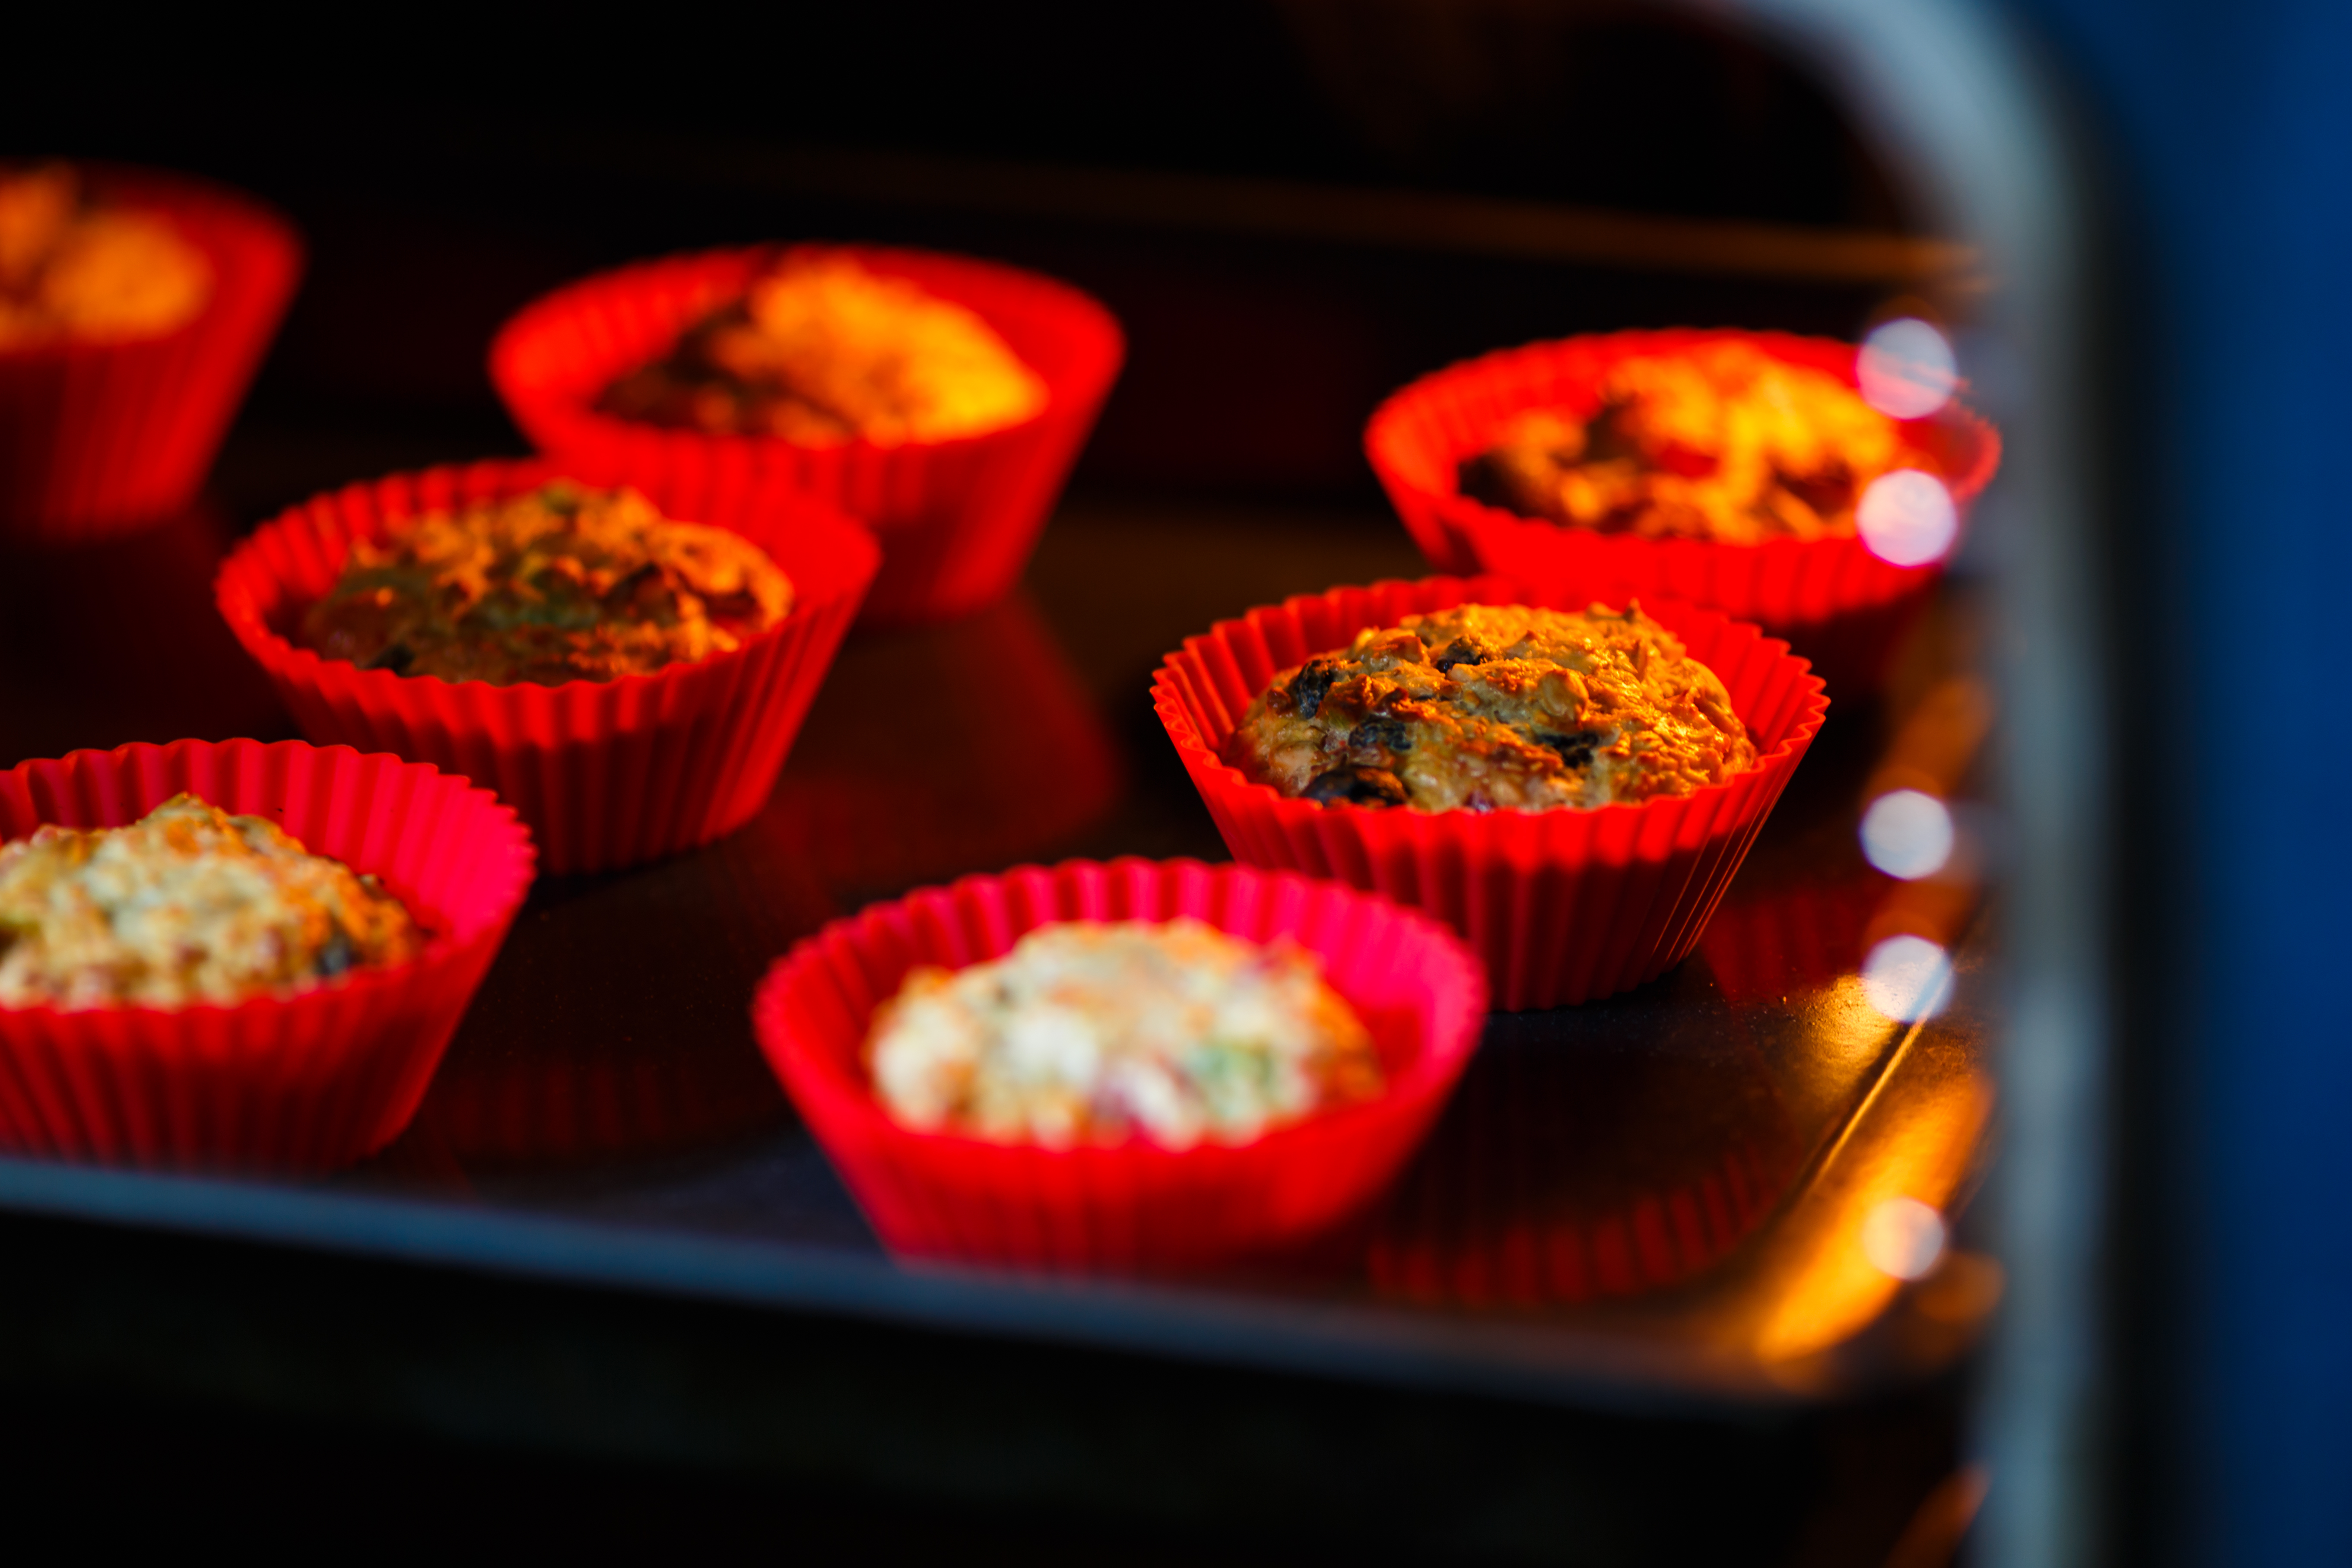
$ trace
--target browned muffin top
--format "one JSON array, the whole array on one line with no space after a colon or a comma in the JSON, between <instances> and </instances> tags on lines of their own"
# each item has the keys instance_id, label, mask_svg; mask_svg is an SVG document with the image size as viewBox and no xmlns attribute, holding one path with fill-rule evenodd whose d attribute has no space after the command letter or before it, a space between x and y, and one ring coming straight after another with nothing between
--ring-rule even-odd
<instances>
[{"instance_id":1,"label":"browned muffin top","mask_svg":"<svg viewBox=\"0 0 2352 1568\"><path fill-rule=\"evenodd\" d=\"M805 443L933 441L982 434L1027 420L1046 404L1045 384L981 316L907 279L876 275L845 254L794 251L753 280L744 295L692 325L669 354L617 380L600 398L599 408L619 416L716 434L770 434Z\"/></svg>"},{"instance_id":2,"label":"browned muffin top","mask_svg":"<svg viewBox=\"0 0 2352 1568\"><path fill-rule=\"evenodd\" d=\"M1687 794L1753 765L1758 754L1719 679L1636 605L1620 613L1598 605L1584 612L1466 604L1359 634L1350 646L1280 672L1246 711L1226 747L1225 761L1286 795L1318 801L1436 811L1583 807Z\"/></svg>"},{"instance_id":3,"label":"browned muffin top","mask_svg":"<svg viewBox=\"0 0 2352 1568\"><path fill-rule=\"evenodd\" d=\"M104 340L145 337L167 332L194 318L211 295L213 270L205 254L160 215L94 201L71 164L49 163L29 168L0 168L0 348L19 347L60 339Z\"/></svg>"},{"instance_id":4,"label":"browned muffin top","mask_svg":"<svg viewBox=\"0 0 2352 1568\"><path fill-rule=\"evenodd\" d=\"M610 679L732 649L782 619L791 604L791 585L771 559L753 542L724 529L667 520L635 490L598 491L557 480L520 497L400 521L378 541L356 541L339 582L305 614L303 640L322 656L400 673L499 685Z\"/></svg>"},{"instance_id":5,"label":"browned muffin top","mask_svg":"<svg viewBox=\"0 0 2352 1568\"><path fill-rule=\"evenodd\" d=\"M1554 408L1532 408L1507 421L1486 449L1461 462L1457 480L1463 494L1529 517L1601 531L1752 543L1769 539L1852 536L1860 496L1870 482L1905 461L1896 425L1833 375L1780 361L1750 343L1735 341L1701 345L1681 353L1626 359L1610 369L1599 385L1601 406L1588 419Z\"/></svg>"}]
</instances>

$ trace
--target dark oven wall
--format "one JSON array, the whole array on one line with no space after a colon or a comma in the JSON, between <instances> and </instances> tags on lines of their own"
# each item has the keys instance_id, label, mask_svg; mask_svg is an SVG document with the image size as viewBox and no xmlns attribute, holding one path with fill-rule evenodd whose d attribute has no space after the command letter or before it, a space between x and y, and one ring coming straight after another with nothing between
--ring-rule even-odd
<instances>
[{"instance_id":1,"label":"dark oven wall","mask_svg":"<svg viewBox=\"0 0 2352 1568\"><path fill-rule=\"evenodd\" d=\"M310 275L215 481L225 503L246 522L308 489L398 465L520 447L488 391L482 350L504 315L556 281L639 255L768 237L852 237L980 252L1065 276L1108 302L1129 331L1129 366L1077 476L1077 484L1375 504L1360 426L1386 391L1444 362L1539 336L1631 325L1732 323L1850 335L1904 295L1951 285L1965 258L1925 237L1893 180L1820 87L1760 43L1661 6L1210 0L1150 7L864 5L673 30L494 29L415 19L327 62L287 58L284 36L223 29L103 41L127 88L98 96L58 82L0 106L0 153L106 156L214 174L281 205L310 238Z\"/></svg>"}]
</instances>

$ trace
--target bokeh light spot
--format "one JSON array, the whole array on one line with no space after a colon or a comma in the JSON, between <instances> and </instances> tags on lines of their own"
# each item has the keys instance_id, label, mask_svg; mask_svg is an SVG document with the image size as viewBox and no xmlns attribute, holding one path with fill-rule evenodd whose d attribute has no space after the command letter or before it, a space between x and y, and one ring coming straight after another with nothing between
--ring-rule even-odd
<instances>
[{"instance_id":1,"label":"bokeh light spot","mask_svg":"<svg viewBox=\"0 0 2352 1568\"><path fill-rule=\"evenodd\" d=\"M1866 488L1857 508L1856 527L1866 547L1882 558L1897 566L1923 565L1940 559L1949 551L1958 533L1958 511L1949 491L1937 477L1920 469L1899 469L1881 475Z\"/></svg>"},{"instance_id":2,"label":"bokeh light spot","mask_svg":"<svg viewBox=\"0 0 2352 1568\"><path fill-rule=\"evenodd\" d=\"M1856 373L1859 389L1865 401L1881 412L1898 419L1920 418L1937 412L1951 399L1958 384L1957 362L1950 342L1939 330L1926 321L1906 317L1886 321L1869 332L1857 356Z\"/></svg>"},{"instance_id":3,"label":"bokeh light spot","mask_svg":"<svg viewBox=\"0 0 2352 1568\"><path fill-rule=\"evenodd\" d=\"M1948 865L1955 847L1956 832L1951 813L1939 798L1916 790L1901 789L1883 795L1870 804L1861 821L1860 837L1864 856L1874 868L1886 874L1907 881L1932 876Z\"/></svg>"},{"instance_id":4,"label":"bokeh light spot","mask_svg":"<svg viewBox=\"0 0 2352 1568\"><path fill-rule=\"evenodd\" d=\"M1891 1277L1916 1281L1931 1273L1942 1257L1948 1242L1948 1228L1942 1215L1932 1205L1911 1197L1894 1197L1875 1205L1864 1217L1860 1235L1860 1246L1872 1265Z\"/></svg>"},{"instance_id":5,"label":"bokeh light spot","mask_svg":"<svg viewBox=\"0 0 2352 1568\"><path fill-rule=\"evenodd\" d=\"M1876 944L1864 960L1862 977L1864 996L1871 1006L1888 1017L1906 1024L1932 1017L1942 1010L1948 998L1951 966L1948 952L1940 945L1921 936L1906 934L1886 938Z\"/></svg>"}]
</instances>

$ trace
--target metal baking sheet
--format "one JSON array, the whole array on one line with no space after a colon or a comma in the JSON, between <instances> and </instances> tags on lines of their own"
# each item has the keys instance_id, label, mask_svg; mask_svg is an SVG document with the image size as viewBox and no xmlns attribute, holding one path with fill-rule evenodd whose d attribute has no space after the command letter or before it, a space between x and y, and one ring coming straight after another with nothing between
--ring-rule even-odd
<instances>
[{"instance_id":1,"label":"metal baking sheet","mask_svg":"<svg viewBox=\"0 0 2352 1568\"><path fill-rule=\"evenodd\" d=\"M707 849L631 872L541 882L406 1134L364 1166L322 1181L258 1183L0 1161L0 1207L35 1214L651 1292L1388 1384L1631 1406L1797 1405L1935 1372L1964 1350L2000 1294L1995 1266L1963 1250L1917 1285L1875 1268L1859 1239L1869 1212L1890 1195L1964 1205L1993 1110L1986 1061L1989 920L1969 879L1898 885L1862 861L1854 825L1866 795L1897 777L1958 785L1983 730L1965 667L1970 622L1965 587L1947 593L1885 701L1840 702L1696 956L1654 985L1586 1007L1495 1017L1443 1123L1376 1215L1308 1255L1187 1281L1080 1281L896 1262L881 1250L755 1052L746 1007L765 964L824 920L923 882L1071 855L1224 856L1148 706L1148 677L1161 653L1216 618L1292 592L1424 571L1392 519L1102 496L1066 504L1016 598L957 624L853 637L831 676L772 802L752 826ZM292 731L211 616L206 579L230 530L202 512L142 539L62 556L12 558L0 574L0 762L136 739ZM1960 955L1948 1004L1929 1023L1901 1025L1870 1006L1856 969L1869 940L1895 929L1937 934Z\"/></svg>"}]
</instances>

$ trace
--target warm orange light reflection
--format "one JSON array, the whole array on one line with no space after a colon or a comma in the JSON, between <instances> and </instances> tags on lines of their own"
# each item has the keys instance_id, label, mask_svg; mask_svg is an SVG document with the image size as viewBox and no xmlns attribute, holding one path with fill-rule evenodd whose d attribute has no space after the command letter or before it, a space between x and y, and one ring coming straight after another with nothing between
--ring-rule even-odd
<instances>
[{"instance_id":1,"label":"warm orange light reflection","mask_svg":"<svg viewBox=\"0 0 2352 1568\"><path fill-rule=\"evenodd\" d=\"M1894 1203L1909 1200L1933 1212L1948 1201L1965 1171L1990 1107L1989 1083L1974 1072L1954 1074L1924 1100L1905 1105L1899 1125L1875 1136L1867 1125L1823 1167L1815 1194L1829 1216L1817 1232L1804 1264L1778 1294L1773 1308L1754 1333L1755 1352L1767 1361L1790 1361L1822 1352L1866 1327L1885 1308L1904 1281L1873 1258L1864 1230Z\"/></svg>"},{"instance_id":2,"label":"warm orange light reflection","mask_svg":"<svg viewBox=\"0 0 2352 1568\"><path fill-rule=\"evenodd\" d=\"M1997 716L1991 693L1980 681L1961 676L1942 680L1923 696L1888 745L1865 791L1871 796L1906 787L1948 798L1959 790Z\"/></svg>"},{"instance_id":3,"label":"warm orange light reflection","mask_svg":"<svg viewBox=\"0 0 2352 1568\"><path fill-rule=\"evenodd\" d=\"M1885 1014L1869 1004L1858 974L1842 975L1825 990L1806 1015L1812 1048L1828 1058L1843 1064L1873 1061L1887 1050L1894 1035Z\"/></svg>"},{"instance_id":4,"label":"warm orange light reflection","mask_svg":"<svg viewBox=\"0 0 2352 1568\"><path fill-rule=\"evenodd\" d=\"M1953 976L1949 952L1940 944L1923 936L1902 934L1885 938L1874 946L1864 960L1863 974L1864 994L1873 1007L1894 1020L1915 1023L1934 1016L1945 1007Z\"/></svg>"},{"instance_id":5,"label":"warm orange light reflection","mask_svg":"<svg viewBox=\"0 0 2352 1568\"><path fill-rule=\"evenodd\" d=\"M1865 1215L1858 1238L1863 1250L1873 1265L1891 1277L1906 1281L1922 1279L1934 1271L1943 1257L1949 1233L1941 1215L1933 1205L1910 1197L1895 1197L1881 1202Z\"/></svg>"}]
</instances>

